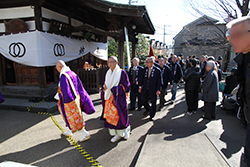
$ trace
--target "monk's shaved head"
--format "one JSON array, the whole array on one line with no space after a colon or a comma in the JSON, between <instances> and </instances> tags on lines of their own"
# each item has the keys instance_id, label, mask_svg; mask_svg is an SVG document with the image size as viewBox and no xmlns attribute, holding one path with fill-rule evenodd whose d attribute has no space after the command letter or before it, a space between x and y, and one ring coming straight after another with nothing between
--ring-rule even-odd
<instances>
[{"instance_id":1,"label":"monk's shaved head","mask_svg":"<svg viewBox=\"0 0 250 167\"><path fill-rule=\"evenodd\" d=\"M63 60L59 60L56 64L56 67L62 67L66 66L65 62Z\"/></svg>"},{"instance_id":2,"label":"monk's shaved head","mask_svg":"<svg viewBox=\"0 0 250 167\"><path fill-rule=\"evenodd\" d=\"M56 64L56 68L58 72L60 72L62 68L66 66L65 62L63 60L59 60Z\"/></svg>"}]
</instances>

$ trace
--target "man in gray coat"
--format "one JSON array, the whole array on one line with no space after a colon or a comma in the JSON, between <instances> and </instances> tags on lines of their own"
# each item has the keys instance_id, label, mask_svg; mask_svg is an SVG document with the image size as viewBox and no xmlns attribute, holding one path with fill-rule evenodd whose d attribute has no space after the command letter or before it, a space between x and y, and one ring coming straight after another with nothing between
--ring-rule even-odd
<instances>
[{"instance_id":1,"label":"man in gray coat","mask_svg":"<svg viewBox=\"0 0 250 167\"><path fill-rule=\"evenodd\" d=\"M205 103L204 110L205 108L205 115L203 116L202 117L209 120L215 119L215 112L216 102L218 101L219 97L219 88L218 77L217 73L215 69L215 65L214 61L208 61L206 68L207 73L203 83L202 85L203 95L203 100Z\"/></svg>"}]
</instances>

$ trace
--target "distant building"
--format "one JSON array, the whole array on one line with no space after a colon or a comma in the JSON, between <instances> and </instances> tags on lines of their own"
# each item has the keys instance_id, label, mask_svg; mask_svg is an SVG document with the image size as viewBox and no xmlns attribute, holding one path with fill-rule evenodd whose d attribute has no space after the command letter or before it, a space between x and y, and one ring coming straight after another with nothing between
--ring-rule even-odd
<instances>
[{"instance_id":1,"label":"distant building","mask_svg":"<svg viewBox=\"0 0 250 167\"><path fill-rule=\"evenodd\" d=\"M202 55L211 55L215 57L217 60L218 56L222 56L224 59L224 63L230 60L230 48L227 41L226 40L225 36L226 32L226 23L222 23L215 19L205 15L201 17L183 27L183 28L174 38L174 45L173 47L175 55L182 54L184 55L184 57L190 56L195 54L198 58Z\"/></svg>"},{"instance_id":2,"label":"distant building","mask_svg":"<svg viewBox=\"0 0 250 167\"><path fill-rule=\"evenodd\" d=\"M150 44L153 48L155 54L159 56L167 56L168 54L168 46L164 43L163 42L155 41L155 39L151 39L150 42Z\"/></svg>"}]
</instances>

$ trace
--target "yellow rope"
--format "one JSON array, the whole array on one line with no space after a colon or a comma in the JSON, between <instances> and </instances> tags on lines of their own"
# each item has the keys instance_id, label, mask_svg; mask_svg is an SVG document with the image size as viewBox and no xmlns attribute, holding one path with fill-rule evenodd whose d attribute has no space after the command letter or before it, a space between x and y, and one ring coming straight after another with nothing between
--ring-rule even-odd
<instances>
[{"instance_id":1,"label":"yellow rope","mask_svg":"<svg viewBox=\"0 0 250 167\"><path fill-rule=\"evenodd\" d=\"M32 105L28 107L27 108L28 111L30 111L30 108L34 107L46 101L45 100L44 98L43 100L42 100L39 102Z\"/></svg>"},{"instance_id":2,"label":"yellow rope","mask_svg":"<svg viewBox=\"0 0 250 167\"><path fill-rule=\"evenodd\" d=\"M102 165L89 154L86 150L82 148L83 147L71 137L66 137L71 144L87 159L92 165L98 167L102 167ZM51 113L45 112L38 112L38 114L49 115L54 123L59 129L60 130L63 132L65 132L65 131L59 124L55 118Z\"/></svg>"},{"instance_id":3,"label":"yellow rope","mask_svg":"<svg viewBox=\"0 0 250 167\"><path fill-rule=\"evenodd\" d=\"M89 161L92 165L98 167L102 167L102 165L96 160L84 149L83 149L81 145L79 145L77 141L76 141L71 137L66 137L71 144L85 157L85 159ZM59 124L55 118L51 113L47 112L38 112L38 114L49 115L52 120L54 123L58 128L61 132L65 132L65 131ZM44 98L43 100L28 107L27 108L28 111L30 111L30 108L34 107L44 102L45 102Z\"/></svg>"}]
</instances>

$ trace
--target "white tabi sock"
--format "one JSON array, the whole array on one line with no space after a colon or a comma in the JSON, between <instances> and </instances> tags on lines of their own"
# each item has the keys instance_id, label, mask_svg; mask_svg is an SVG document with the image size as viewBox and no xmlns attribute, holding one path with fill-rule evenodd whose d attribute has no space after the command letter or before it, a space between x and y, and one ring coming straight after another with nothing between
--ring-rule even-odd
<instances>
[{"instance_id":1,"label":"white tabi sock","mask_svg":"<svg viewBox=\"0 0 250 167\"><path fill-rule=\"evenodd\" d=\"M69 128L67 131L63 132L63 135L68 136L73 136L73 134L71 130Z\"/></svg>"},{"instance_id":2,"label":"white tabi sock","mask_svg":"<svg viewBox=\"0 0 250 167\"><path fill-rule=\"evenodd\" d=\"M80 142L87 140L90 138L89 132L85 130L87 129L83 128L84 129L80 130L82 133L83 134L79 141Z\"/></svg>"}]
</instances>

